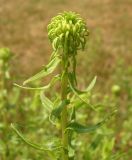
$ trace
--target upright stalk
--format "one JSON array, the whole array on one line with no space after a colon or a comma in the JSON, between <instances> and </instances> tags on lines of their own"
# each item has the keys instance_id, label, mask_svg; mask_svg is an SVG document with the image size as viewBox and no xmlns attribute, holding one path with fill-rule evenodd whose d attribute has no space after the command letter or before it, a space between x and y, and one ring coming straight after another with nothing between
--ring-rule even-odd
<instances>
[{"instance_id":1,"label":"upright stalk","mask_svg":"<svg viewBox=\"0 0 132 160\"><path fill-rule=\"evenodd\" d=\"M72 85L76 84L76 72L75 74L76 68L76 60L75 56L77 55L77 50L81 49L83 50L85 46L86 42L86 38L85 38L88 34L88 32L87 27L85 22L80 16L80 15L73 12L63 12L65 13L61 13L52 19L51 22L48 26L48 36L52 44L53 49L57 56L61 57L62 68L61 81L61 98L62 102L67 100L67 96L68 92L67 88L69 87L69 76L72 75ZM66 131L66 129L70 121L71 121L70 116L68 118L68 111L67 105L64 105L61 114L61 129L62 135L61 139L63 148L62 160L67 160L70 158L68 154L68 134ZM61 50L62 51L64 52L62 54Z\"/></svg>"},{"instance_id":2,"label":"upright stalk","mask_svg":"<svg viewBox=\"0 0 132 160\"><path fill-rule=\"evenodd\" d=\"M1 115L3 122L4 126L2 135L4 144L5 144L5 152L3 156L3 160L6 160L9 155L9 150L7 136L8 138L8 109L7 111L8 101L7 86L7 78L9 78L6 73L8 73L8 62L10 59L11 53L9 49L7 48L1 48L0 51L0 76L2 77L0 83L0 90L2 94L2 96L1 101L3 102L2 105Z\"/></svg>"},{"instance_id":3,"label":"upright stalk","mask_svg":"<svg viewBox=\"0 0 132 160\"><path fill-rule=\"evenodd\" d=\"M62 140L63 150L62 159L64 160L68 160L68 136L67 132L65 132L67 125L68 121L67 106L66 104L65 107L63 109L61 116L61 124L62 136ZM67 71L67 68L65 68L66 64L65 65L65 61L62 57L62 68L63 74L61 82L61 100L63 101L67 99L67 90L68 80L67 73L68 75Z\"/></svg>"},{"instance_id":4,"label":"upright stalk","mask_svg":"<svg viewBox=\"0 0 132 160\"><path fill-rule=\"evenodd\" d=\"M80 16L80 15L73 12L63 12L52 18L50 23L47 28L48 30L48 36L51 42L53 50L49 64L46 65L43 70L38 73L34 76L24 81L24 85L35 80L45 77L53 72L61 62L61 73L59 76L61 79L61 94L56 98L54 102L50 101L47 97L44 96L44 92L49 88L51 88L58 79L58 74L51 81L48 86L41 87L44 91L41 97L44 105L48 111L50 115L49 117L51 122L57 126L59 121L61 124L61 139L59 138L61 142L61 146L57 144L57 148L53 147L51 151L51 147L46 149L41 147L36 146L35 144L24 141L33 147L42 150L50 151L54 153L56 149L61 149L60 154L54 155L53 159L58 160L61 156L61 160L65 160L74 159L75 155L73 151L73 154L69 154L70 150L74 148L70 144L71 139L70 136L74 130L74 127L76 127L78 131L78 125L81 129L80 133L83 132L85 133L87 128L85 128L81 125L75 122L75 116L76 94L81 101L85 102L80 95L80 93L86 93L86 91L79 91L76 87L77 82L76 79L76 59L77 51L85 48L86 41L86 37L89 33L85 22ZM17 130L12 124L12 127L17 134L23 139L21 135ZM70 104L70 96L72 100L69 109L67 104ZM29 87L23 87L21 88L34 89ZM71 114L67 113L72 110ZM61 99L61 103L57 101ZM84 131L82 132L82 128L84 129ZM52 143L55 145L57 143ZM70 130L70 132L66 131Z\"/></svg>"}]
</instances>

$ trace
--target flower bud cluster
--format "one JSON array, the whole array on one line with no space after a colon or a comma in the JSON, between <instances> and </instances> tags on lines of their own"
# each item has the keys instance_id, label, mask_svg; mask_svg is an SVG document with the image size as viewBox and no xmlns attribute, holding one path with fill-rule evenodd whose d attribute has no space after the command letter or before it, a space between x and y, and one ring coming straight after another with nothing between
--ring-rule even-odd
<instances>
[{"instance_id":1,"label":"flower bud cluster","mask_svg":"<svg viewBox=\"0 0 132 160\"><path fill-rule=\"evenodd\" d=\"M86 24L82 18L81 19L80 15L73 12L63 12L65 13L61 13L57 16L53 18L52 18L51 22L48 26L48 36L52 44L53 48L55 51L59 49L59 48L63 48L64 49L66 45L67 47L67 54L71 55L76 54L78 49L84 49L86 42L86 35L87 37L89 33L87 29Z\"/></svg>"},{"instance_id":2,"label":"flower bud cluster","mask_svg":"<svg viewBox=\"0 0 132 160\"><path fill-rule=\"evenodd\" d=\"M6 61L5 62L9 60L11 56L11 51L7 48L0 48L0 60Z\"/></svg>"}]
</instances>

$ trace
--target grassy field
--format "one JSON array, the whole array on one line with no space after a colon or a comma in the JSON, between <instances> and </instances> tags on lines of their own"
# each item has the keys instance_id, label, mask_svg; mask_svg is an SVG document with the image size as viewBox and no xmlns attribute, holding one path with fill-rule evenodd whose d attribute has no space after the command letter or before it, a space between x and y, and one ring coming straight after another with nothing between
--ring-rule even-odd
<instances>
[{"instance_id":1,"label":"grassy field","mask_svg":"<svg viewBox=\"0 0 132 160\"><path fill-rule=\"evenodd\" d=\"M110 75L114 72L117 65L118 61L124 61L127 68L131 61L131 39L132 35L131 28L131 19L132 15L131 10L131 0L122 1L124 0L113 0L93 1L85 0L81 1L77 0L69 1L71 0L30 0L26 1L20 0L14 1L12 0L8 1L0 0L0 31L1 29L0 37L1 41L0 42L0 47L6 46L10 48L14 52L17 57L13 59L14 64L21 71L22 75L26 74L27 75L39 68L47 61L50 54L51 50L47 36L47 25L52 17L58 13L63 11L67 11L71 10L81 14L86 20L90 31L90 35L89 42L87 46L87 50L85 51L84 56L84 63L93 59L91 58L96 56L92 65L88 65L92 72L100 74L106 74ZM33 63L32 67L29 66Z\"/></svg>"},{"instance_id":2,"label":"grassy field","mask_svg":"<svg viewBox=\"0 0 132 160\"><path fill-rule=\"evenodd\" d=\"M81 150L89 154L82 155L78 155L79 160L116 160L116 158L107 159L105 156L105 150L112 151L112 153L127 154L127 156L117 158L119 160L131 160L132 154L131 147L132 149L132 135L131 137L132 114L132 47L131 43L132 37L132 12L131 8L132 4L132 0L81 0L29 0L25 1L21 0L7 0L9 1L0 0L0 47L9 47L14 54L10 63L11 80L10 80L11 88L13 88L12 84L16 82L20 84L28 77L32 75L42 68L42 66L48 62L52 49L47 36L47 26L51 18L63 11L74 11L78 13L86 20L90 33L87 45L85 51L80 53L78 56L78 66L77 70L79 85L80 88L85 88L92 78L97 74L97 82L94 90L96 94L93 99L94 102L100 101L107 107L99 114L97 119L104 115L107 110L108 112L110 107L117 107L118 112L115 119L112 119L112 122L102 129L100 132L112 132L115 138L114 141L115 143L112 149L106 147L102 152L104 155L100 155L100 159L94 155L94 149L90 149L90 154L87 149L83 146ZM38 142L44 141L48 136L47 135L55 129L50 128L49 131L42 130L42 126L45 125L45 128L49 125L43 121L46 119L44 117L41 123L39 118L45 114L42 112L37 115L37 111L42 110L42 108L37 109L36 105L41 106L40 102L38 98L33 103L31 97L38 97L38 93L32 94L34 93L22 91L20 95L22 103L17 102L17 110L9 115L9 122L16 121L21 123L24 116L25 120L24 124L28 124L33 123L35 126L35 120L38 122L38 131L36 135L33 133L36 128L31 126L31 131L24 130L27 135L31 140L37 139ZM41 160L43 156L42 152L37 152L36 156L33 150L27 147L24 147L22 152L18 147L18 151L13 154L13 147L11 153L12 159L8 160L19 160ZM112 88L116 85L120 87L120 93L118 96L113 93ZM11 144L16 147L19 143L16 137L12 137L15 139L11 139ZM110 136L107 140L103 139L104 142L100 142L99 149L103 144L113 140ZM85 140L84 144L91 140L91 135L88 138L86 136L78 138ZM89 117L92 118L95 113L88 111ZM46 136L45 138L38 139L38 134L41 138L44 132ZM1 160L1 153L2 147L0 147L0 160ZM80 117L82 116L84 111L82 109ZM33 120L31 115L34 115L35 119ZM85 118L81 121L88 121ZM96 138L96 134L92 136L96 139ZM99 155L99 151L97 149L96 152ZM9 90L10 94L12 94L11 89ZM24 144L20 142L23 148ZM30 108L26 108L29 104ZM93 155L94 159L90 159ZM0 125L2 124L2 118L1 120ZM14 115L13 119L10 117ZM2 135L0 131L0 138ZM96 117L93 121L96 121ZM0 146L2 143L0 140Z\"/></svg>"}]
</instances>

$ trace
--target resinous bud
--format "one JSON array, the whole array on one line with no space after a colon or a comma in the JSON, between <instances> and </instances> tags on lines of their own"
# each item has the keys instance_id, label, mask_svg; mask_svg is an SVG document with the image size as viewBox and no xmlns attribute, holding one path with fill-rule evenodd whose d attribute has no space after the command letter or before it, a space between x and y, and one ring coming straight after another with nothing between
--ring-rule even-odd
<instances>
[{"instance_id":1,"label":"resinous bud","mask_svg":"<svg viewBox=\"0 0 132 160\"><path fill-rule=\"evenodd\" d=\"M121 87L119 85L115 84L116 85L113 85L111 90L113 94L118 95L119 95L121 91Z\"/></svg>"},{"instance_id":2,"label":"resinous bud","mask_svg":"<svg viewBox=\"0 0 132 160\"><path fill-rule=\"evenodd\" d=\"M7 61L10 59L12 54L9 48L0 48L0 60Z\"/></svg>"},{"instance_id":3,"label":"resinous bud","mask_svg":"<svg viewBox=\"0 0 132 160\"><path fill-rule=\"evenodd\" d=\"M64 47L67 42L67 51L69 56L75 53L77 53L77 51L79 48L79 47L84 49L86 42L84 41L82 41L82 39L87 39L84 37L88 35L88 30L85 22L80 16L80 15L73 12L65 12L61 13L55 17L51 19L51 23L48 26L48 36L51 42L54 49L55 50L59 49ZM56 44L56 39L58 36L59 40ZM63 38L64 37L66 38ZM80 38L81 36L81 39ZM80 45L82 46L79 46Z\"/></svg>"}]
</instances>

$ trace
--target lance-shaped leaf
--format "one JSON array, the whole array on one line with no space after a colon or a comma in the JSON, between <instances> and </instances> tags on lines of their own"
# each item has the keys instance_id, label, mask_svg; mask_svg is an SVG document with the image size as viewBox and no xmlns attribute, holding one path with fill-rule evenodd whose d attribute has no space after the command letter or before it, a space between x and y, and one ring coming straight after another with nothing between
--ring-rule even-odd
<instances>
[{"instance_id":1,"label":"lance-shaped leaf","mask_svg":"<svg viewBox=\"0 0 132 160\"><path fill-rule=\"evenodd\" d=\"M49 113L51 113L54 107L54 103L47 97L45 95L45 91L47 90L44 90L40 92L40 99L42 103L42 104L44 107L48 112ZM53 78L49 84L49 86L48 84L46 89L48 89L53 86L56 82L56 81L60 79L60 75L57 75L54 77Z\"/></svg>"},{"instance_id":2,"label":"lance-shaped leaf","mask_svg":"<svg viewBox=\"0 0 132 160\"><path fill-rule=\"evenodd\" d=\"M93 132L94 131L102 125L102 123L97 123L99 124L86 126L80 124L76 122L73 122L69 124L67 130L72 130L78 133L86 133Z\"/></svg>"},{"instance_id":3,"label":"lance-shaped leaf","mask_svg":"<svg viewBox=\"0 0 132 160\"><path fill-rule=\"evenodd\" d=\"M51 113L51 119L52 117L53 115L54 117L59 118L64 107L70 103L70 101L68 100L63 100L59 106L54 109L53 110Z\"/></svg>"},{"instance_id":4,"label":"lance-shaped leaf","mask_svg":"<svg viewBox=\"0 0 132 160\"><path fill-rule=\"evenodd\" d=\"M72 82L71 76L68 76L69 80L68 78L69 82L69 86L70 88L73 92L83 103L87 104L87 106L88 106L94 110L96 111L96 109L87 101L89 101L87 97L87 95L88 91L80 91L74 87L73 83Z\"/></svg>"},{"instance_id":5,"label":"lance-shaped leaf","mask_svg":"<svg viewBox=\"0 0 132 160\"><path fill-rule=\"evenodd\" d=\"M60 58L57 56L56 56L52 59L51 60L48 65L45 66L43 70L38 73L25 81L24 81L23 85L24 85L35 80L40 79L48 75L53 72L60 62Z\"/></svg>"},{"instance_id":6,"label":"lance-shaped leaf","mask_svg":"<svg viewBox=\"0 0 132 160\"><path fill-rule=\"evenodd\" d=\"M68 130L72 130L78 133L89 133L93 132L100 127L112 117L116 112L116 110L110 114L106 117L100 122L94 125L91 125L85 126L74 121L70 123L67 127L66 132Z\"/></svg>"},{"instance_id":7,"label":"lance-shaped leaf","mask_svg":"<svg viewBox=\"0 0 132 160\"><path fill-rule=\"evenodd\" d=\"M71 121L76 119L76 111L74 106L73 105L72 110L70 117Z\"/></svg>"},{"instance_id":8,"label":"lance-shaped leaf","mask_svg":"<svg viewBox=\"0 0 132 160\"><path fill-rule=\"evenodd\" d=\"M22 89L33 90L45 90L49 88L50 86L50 84L46 85L47 86L37 87L30 87L22 86L18 84L14 83L14 86L18 87Z\"/></svg>"},{"instance_id":9,"label":"lance-shaped leaf","mask_svg":"<svg viewBox=\"0 0 132 160\"><path fill-rule=\"evenodd\" d=\"M77 89L74 85L73 81L73 77L72 73L69 73L68 77L69 79L70 86L72 86L72 87L75 91L76 92L79 94L84 94L90 92L94 86L96 82L97 77L95 76L94 78L89 85L86 90L82 91Z\"/></svg>"},{"instance_id":10,"label":"lance-shaped leaf","mask_svg":"<svg viewBox=\"0 0 132 160\"><path fill-rule=\"evenodd\" d=\"M96 75L89 85L86 90L86 92L88 92L92 90L96 82L97 77Z\"/></svg>"},{"instance_id":11,"label":"lance-shaped leaf","mask_svg":"<svg viewBox=\"0 0 132 160\"><path fill-rule=\"evenodd\" d=\"M59 74L54 77L53 78L50 82L50 83L45 86L39 87L28 87L19 85L15 83L13 84L16 86L23 89L32 90L46 90L53 86L56 82L57 81L60 79L60 75Z\"/></svg>"},{"instance_id":12,"label":"lance-shaped leaf","mask_svg":"<svg viewBox=\"0 0 132 160\"><path fill-rule=\"evenodd\" d=\"M42 146L31 142L23 136L20 132L19 130L18 132L18 130L14 124L11 124L11 127L15 132L21 139L22 140L27 144L32 147L38 150L45 151L50 151L57 150L63 147L62 146L56 147L52 147L54 148L50 147L50 149L48 146L44 147Z\"/></svg>"},{"instance_id":13,"label":"lance-shaped leaf","mask_svg":"<svg viewBox=\"0 0 132 160\"><path fill-rule=\"evenodd\" d=\"M40 97L42 104L47 111L50 112L53 110L53 104L51 100L48 100L50 99L46 97L44 91L41 91L40 93Z\"/></svg>"}]
</instances>

